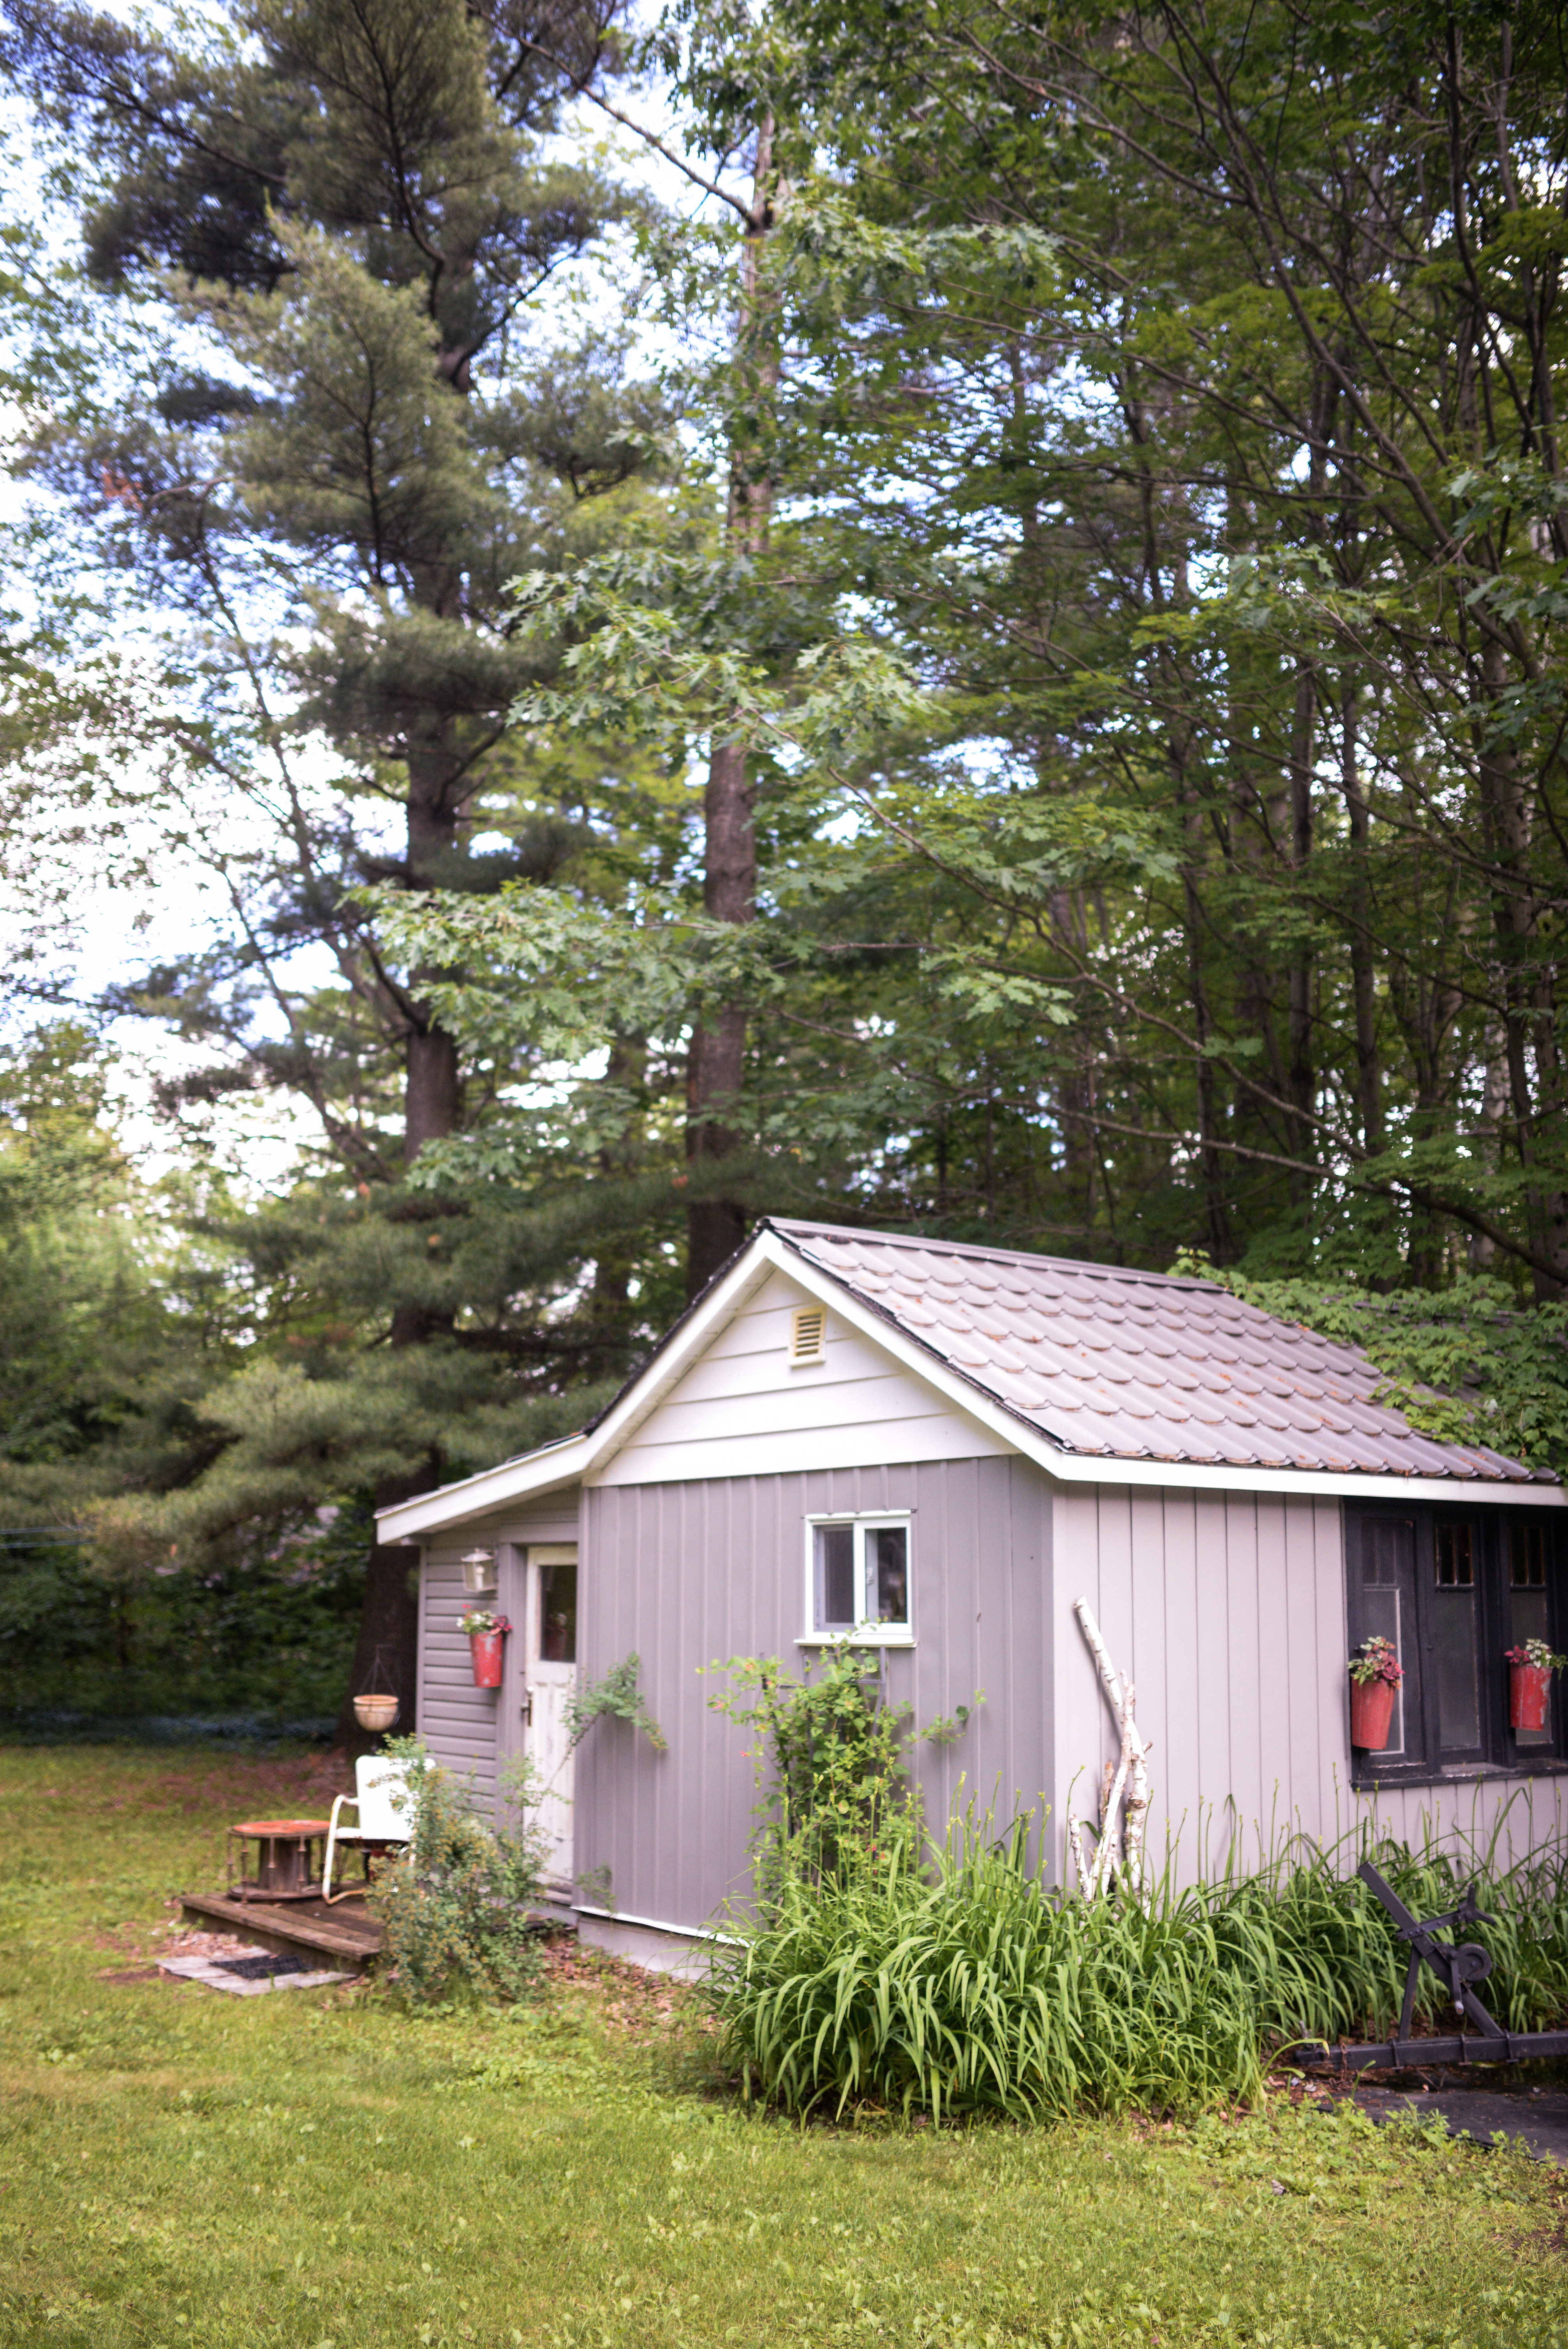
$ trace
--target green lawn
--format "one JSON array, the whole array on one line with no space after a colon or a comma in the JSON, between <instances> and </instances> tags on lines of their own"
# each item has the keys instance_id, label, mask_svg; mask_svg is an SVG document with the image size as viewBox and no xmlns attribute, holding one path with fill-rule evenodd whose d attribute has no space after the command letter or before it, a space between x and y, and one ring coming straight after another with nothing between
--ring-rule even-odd
<instances>
[{"instance_id":1,"label":"green lawn","mask_svg":"<svg viewBox=\"0 0 1568 2349\"><path fill-rule=\"evenodd\" d=\"M228 1819L322 1797L316 1764L250 1764L202 1755L0 1749L0 2054L5 2089L0 2160L0 2344L383 2349L471 2343L626 2349L661 2344L1568 2344L1568 2269L1558 2175L1524 2160L1275 2104L1265 2115L1183 2127L1088 2122L1071 2130L790 2129L714 2097L654 1992L611 1971L566 1968L542 2012L412 2022L361 1990L238 1999L170 1982L110 1980L145 1965L178 1888L219 1882Z\"/></svg>"}]
</instances>

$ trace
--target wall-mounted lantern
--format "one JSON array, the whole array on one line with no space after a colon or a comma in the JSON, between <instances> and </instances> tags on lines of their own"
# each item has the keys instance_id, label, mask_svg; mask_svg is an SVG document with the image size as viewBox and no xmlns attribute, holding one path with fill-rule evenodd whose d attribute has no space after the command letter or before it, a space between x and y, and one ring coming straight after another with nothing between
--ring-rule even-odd
<instances>
[{"instance_id":1,"label":"wall-mounted lantern","mask_svg":"<svg viewBox=\"0 0 1568 2349\"><path fill-rule=\"evenodd\" d=\"M464 1556L461 1561L463 1572L465 1595L478 1595L494 1591L497 1587L496 1553L483 1548L477 1548Z\"/></svg>"}]
</instances>

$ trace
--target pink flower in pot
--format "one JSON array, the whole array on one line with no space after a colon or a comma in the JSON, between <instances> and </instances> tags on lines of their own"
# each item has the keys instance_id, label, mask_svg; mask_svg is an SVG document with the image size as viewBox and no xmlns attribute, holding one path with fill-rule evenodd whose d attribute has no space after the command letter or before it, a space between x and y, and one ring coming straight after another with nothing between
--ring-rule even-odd
<instances>
[{"instance_id":1,"label":"pink flower in pot","mask_svg":"<svg viewBox=\"0 0 1568 2349\"><path fill-rule=\"evenodd\" d=\"M1348 1661L1351 1682L1351 1744L1356 1749L1376 1753L1387 1747L1395 1694L1404 1676L1394 1644L1379 1634L1367 1638L1358 1652Z\"/></svg>"},{"instance_id":2,"label":"pink flower in pot","mask_svg":"<svg viewBox=\"0 0 1568 2349\"><path fill-rule=\"evenodd\" d=\"M498 1690L501 1685L504 1639L511 1628L508 1618L489 1609L469 1609L459 1619L458 1629L469 1639L475 1687Z\"/></svg>"},{"instance_id":3,"label":"pink flower in pot","mask_svg":"<svg viewBox=\"0 0 1568 2349\"><path fill-rule=\"evenodd\" d=\"M1545 1641L1532 1638L1504 1652L1510 1670L1510 1727L1515 1732L1540 1732L1546 1728L1552 1675L1568 1664L1568 1657L1553 1652Z\"/></svg>"}]
</instances>

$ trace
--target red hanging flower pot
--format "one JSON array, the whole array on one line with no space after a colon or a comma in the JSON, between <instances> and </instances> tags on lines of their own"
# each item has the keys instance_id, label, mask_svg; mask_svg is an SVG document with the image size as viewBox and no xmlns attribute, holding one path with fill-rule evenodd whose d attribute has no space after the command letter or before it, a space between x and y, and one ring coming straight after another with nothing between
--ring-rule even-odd
<instances>
[{"instance_id":1,"label":"red hanging flower pot","mask_svg":"<svg viewBox=\"0 0 1568 2349\"><path fill-rule=\"evenodd\" d=\"M1382 1678L1369 1681L1351 1682L1351 1742L1353 1746L1363 1751L1382 1751L1387 1747L1396 1691L1393 1683Z\"/></svg>"},{"instance_id":2,"label":"red hanging flower pot","mask_svg":"<svg viewBox=\"0 0 1568 2349\"><path fill-rule=\"evenodd\" d=\"M504 1640L511 1628L509 1619L482 1609L469 1611L459 1619L459 1628L469 1640L474 1685L482 1689L499 1689L502 1683Z\"/></svg>"},{"instance_id":3,"label":"red hanging flower pot","mask_svg":"<svg viewBox=\"0 0 1568 2349\"><path fill-rule=\"evenodd\" d=\"M1568 1665L1568 1656L1554 1653L1542 1639L1533 1638L1505 1651L1505 1660L1510 1668L1510 1725L1514 1733L1540 1733L1547 1728L1552 1675Z\"/></svg>"},{"instance_id":4,"label":"red hanging flower pot","mask_svg":"<svg viewBox=\"0 0 1568 2349\"><path fill-rule=\"evenodd\" d=\"M1396 1692L1404 1675L1394 1644L1382 1635L1370 1635L1349 1661L1351 1684L1350 1733L1352 1747L1364 1752L1381 1752L1387 1747Z\"/></svg>"},{"instance_id":5,"label":"red hanging flower pot","mask_svg":"<svg viewBox=\"0 0 1568 2349\"><path fill-rule=\"evenodd\" d=\"M1552 1668L1543 1665L1511 1663L1510 1669L1510 1723L1512 1730L1539 1732L1546 1727Z\"/></svg>"}]
</instances>

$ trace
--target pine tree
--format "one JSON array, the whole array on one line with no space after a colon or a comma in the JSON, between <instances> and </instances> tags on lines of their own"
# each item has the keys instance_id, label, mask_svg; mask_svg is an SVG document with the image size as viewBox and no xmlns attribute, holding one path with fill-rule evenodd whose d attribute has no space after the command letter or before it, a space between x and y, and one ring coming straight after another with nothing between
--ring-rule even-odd
<instances>
[{"instance_id":1,"label":"pine tree","mask_svg":"<svg viewBox=\"0 0 1568 2349\"><path fill-rule=\"evenodd\" d=\"M120 999L218 1049L183 1101L282 1088L311 1105L326 1148L314 1198L264 1220L246 1245L346 1332L332 1377L309 1348L307 1431L232 1398L221 1471L188 1501L192 1526L234 1509L291 1506L310 1482L398 1499L449 1473L451 1426L578 1415L551 1393L624 1361L626 1315L582 1350L542 1349L531 1313L572 1286L571 1268L541 1266L539 1245L470 1229L461 1203L403 1187L422 1151L474 1123L511 1070L466 1068L423 983L384 952L360 889L492 891L512 874L552 879L603 852L603 832L672 822L677 795L618 770L610 750L588 775L521 774L504 727L518 691L550 674L558 651L514 638L509 583L622 527L659 528L639 485L666 421L657 395L630 379L614 330L557 350L537 319L546 290L637 207L593 165L562 160L557 78L534 63L531 37L614 69L611 26L589 5L474 8L457 0L264 0L198 34L160 35L53 6L14 6L5 58L53 123L86 201L87 313L129 336L97 386L39 404L31 470L80 516L83 549L121 568L121 608L187 618L164 631L165 669L186 668L154 722L172 834L200 843L230 898L232 923L214 952L151 970ZM415 1628L405 1552L372 1551L356 1680L380 1646L412 1694Z\"/></svg>"}]
</instances>

